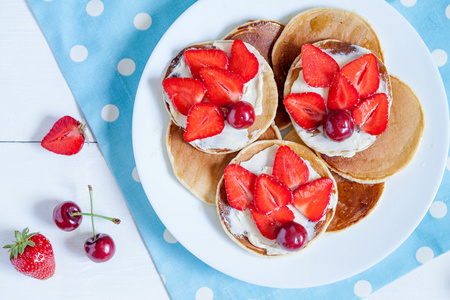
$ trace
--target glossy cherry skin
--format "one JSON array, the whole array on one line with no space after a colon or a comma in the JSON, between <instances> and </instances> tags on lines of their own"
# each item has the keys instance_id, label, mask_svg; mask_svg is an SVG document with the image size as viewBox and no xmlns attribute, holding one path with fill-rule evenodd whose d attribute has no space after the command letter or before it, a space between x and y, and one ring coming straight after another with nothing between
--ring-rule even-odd
<instances>
[{"instance_id":1,"label":"glossy cherry skin","mask_svg":"<svg viewBox=\"0 0 450 300\"><path fill-rule=\"evenodd\" d=\"M354 130L354 122L350 113L344 110L333 110L327 113L325 118L323 128L324 126L324 131L327 137L328 137L332 140L339 142L344 140L348 138L353 134Z\"/></svg>"},{"instance_id":2,"label":"glossy cherry skin","mask_svg":"<svg viewBox=\"0 0 450 300\"><path fill-rule=\"evenodd\" d=\"M307 232L305 228L301 225L295 222L291 221L283 224L280 229L277 236L277 243L284 249L288 251L295 251L301 249L305 244L307 240Z\"/></svg>"},{"instance_id":3,"label":"glossy cherry skin","mask_svg":"<svg viewBox=\"0 0 450 300\"><path fill-rule=\"evenodd\" d=\"M56 225L61 229L65 231L72 231L79 227L82 221L82 215L70 215L73 213L81 213L80 207L75 203L71 201L67 201L59 204L54 208L53 213L53 219Z\"/></svg>"},{"instance_id":4,"label":"glossy cherry skin","mask_svg":"<svg viewBox=\"0 0 450 300\"><path fill-rule=\"evenodd\" d=\"M103 262L110 260L113 256L115 252L115 245L113 239L107 234L101 233L94 236L87 239L84 245L84 248L87 255L91 260L98 263Z\"/></svg>"},{"instance_id":5,"label":"glossy cherry skin","mask_svg":"<svg viewBox=\"0 0 450 300\"><path fill-rule=\"evenodd\" d=\"M244 129L250 127L254 123L255 119L255 115L253 106L249 103L244 101L239 101L230 105L226 118L227 122L233 127L237 129Z\"/></svg>"}]
</instances>

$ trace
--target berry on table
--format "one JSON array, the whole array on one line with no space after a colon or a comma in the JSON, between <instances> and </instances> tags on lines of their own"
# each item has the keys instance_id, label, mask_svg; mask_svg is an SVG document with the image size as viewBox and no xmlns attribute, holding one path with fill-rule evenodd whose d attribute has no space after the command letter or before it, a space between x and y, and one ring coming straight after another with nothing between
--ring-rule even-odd
<instances>
[{"instance_id":1,"label":"berry on table","mask_svg":"<svg viewBox=\"0 0 450 300\"><path fill-rule=\"evenodd\" d=\"M53 276L55 272L55 259L51 243L45 236L39 233L29 233L29 229L25 228L22 232L15 231L16 240L14 244L5 245L3 248L9 249L11 253L10 258L11 263L17 271L31 277L43 280L47 279Z\"/></svg>"},{"instance_id":2,"label":"berry on table","mask_svg":"<svg viewBox=\"0 0 450 300\"><path fill-rule=\"evenodd\" d=\"M53 126L47 135L45 136L41 142L41 146L46 149L57 154L66 155L73 155L79 152L82 148L87 137L85 132L86 128L86 124L84 121L80 122L73 118L69 116L64 116L57 121Z\"/></svg>"}]
</instances>

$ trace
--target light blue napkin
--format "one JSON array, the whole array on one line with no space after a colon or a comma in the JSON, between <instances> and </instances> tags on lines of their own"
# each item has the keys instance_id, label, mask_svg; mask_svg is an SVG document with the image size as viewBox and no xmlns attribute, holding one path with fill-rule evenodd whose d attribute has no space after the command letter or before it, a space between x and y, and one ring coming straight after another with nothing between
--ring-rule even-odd
<instances>
[{"instance_id":1,"label":"light blue napkin","mask_svg":"<svg viewBox=\"0 0 450 300\"><path fill-rule=\"evenodd\" d=\"M141 74L155 45L173 21L195 1L189 0L103 1L97 0L27 0L77 101L121 189L159 272L162 276L171 298L178 299L317 299L346 299L364 297L415 268L430 259L450 250L450 216L447 212L447 207L450 203L450 162L448 162L441 186L429 212L415 231L398 249L377 265L351 278L325 286L303 289L278 289L261 287L236 280L211 268L196 258L170 236L148 202L136 172L132 146L132 119L134 99ZM390 4L406 17L424 40L438 65L448 94L450 94L450 73L448 28L450 28L450 6L447 0L424 1L418 0L390 0Z\"/></svg>"}]
</instances>

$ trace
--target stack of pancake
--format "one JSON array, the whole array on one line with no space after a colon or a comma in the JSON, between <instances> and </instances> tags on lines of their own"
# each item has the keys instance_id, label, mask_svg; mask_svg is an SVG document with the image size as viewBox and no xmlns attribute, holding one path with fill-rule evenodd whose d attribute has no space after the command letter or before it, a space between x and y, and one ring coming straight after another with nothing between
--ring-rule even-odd
<instances>
[{"instance_id":1,"label":"stack of pancake","mask_svg":"<svg viewBox=\"0 0 450 300\"><path fill-rule=\"evenodd\" d=\"M307 152L318 158L322 164L329 169L337 185L338 193L338 202L327 228L321 228L320 231L334 232L342 230L360 221L372 211L381 198L386 180L406 166L413 157L418 147L424 128L424 119L419 100L409 86L398 78L387 73L390 67L386 65L385 73L390 79L392 101L387 130L376 138L375 143L365 150L358 152L353 157L328 156L313 150ZM384 62L382 47L375 32L363 18L349 11L331 8L318 8L302 12L291 19L286 25L270 20L250 21L237 27L221 39L226 40L239 39L255 47L267 62L268 69L273 71L275 85L268 83L270 97L278 94L278 105L275 117L271 115L260 125L265 131L257 140L285 140L306 146L294 130L290 130L291 121L282 101L291 83L286 81L289 72L305 43L314 43L331 39L366 48L376 55L380 62ZM219 216L226 233L232 235L223 220L230 207L227 205L221 181L225 167L238 155L238 160L255 150L250 151L245 148L241 152L225 153L208 153L195 148L183 140L183 129L172 122L167 130L167 150L175 175L184 186L200 200L213 205L218 205ZM233 237L236 242L251 252L266 256L265 252L251 244L244 238ZM167 75L183 51L182 50L169 67ZM386 199L386 201L395 201L395 199ZM268 82L274 79L266 78Z\"/></svg>"}]
</instances>

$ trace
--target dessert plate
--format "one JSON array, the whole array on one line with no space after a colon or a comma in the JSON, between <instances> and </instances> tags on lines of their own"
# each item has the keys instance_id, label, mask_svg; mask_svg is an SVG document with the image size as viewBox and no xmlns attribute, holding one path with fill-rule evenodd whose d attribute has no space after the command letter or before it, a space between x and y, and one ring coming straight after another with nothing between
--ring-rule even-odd
<instances>
[{"instance_id":1,"label":"dessert plate","mask_svg":"<svg viewBox=\"0 0 450 300\"><path fill-rule=\"evenodd\" d=\"M274 2L270 0L231 0L225 1L203 0L195 3L172 24L155 48L144 70L136 95L133 119L133 145L137 168L143 187L154 210L170 232L186 249L210 266L230 276L251 283L269 287L298 288L318 286L342 280L365 270L383 259L400 245L413 231L424 216L436 193L443 175L448 152L449 132L448 106L441 77L425 44L410 24L394 9L384 1L332 0L307 1L281 0ZM298 13L314 7L334 7L353 11L367 20L377 32L385 52L385 64L390 72L412 87L421 102L425 118L425 128L422 140L415 157L407 167L388 181L378 207L363 221L341 232L324 235L309 247L297 255L270 259L254 256L236 245L221 228L215 207L204 204L185 189L178 181L172 171L166 149L165 138L169 120L161 95L161 83L165 70L173 57L188 44L220 39L235 27L252 19L268 19L286 23Z\"/></svg>"}]
</instances>

